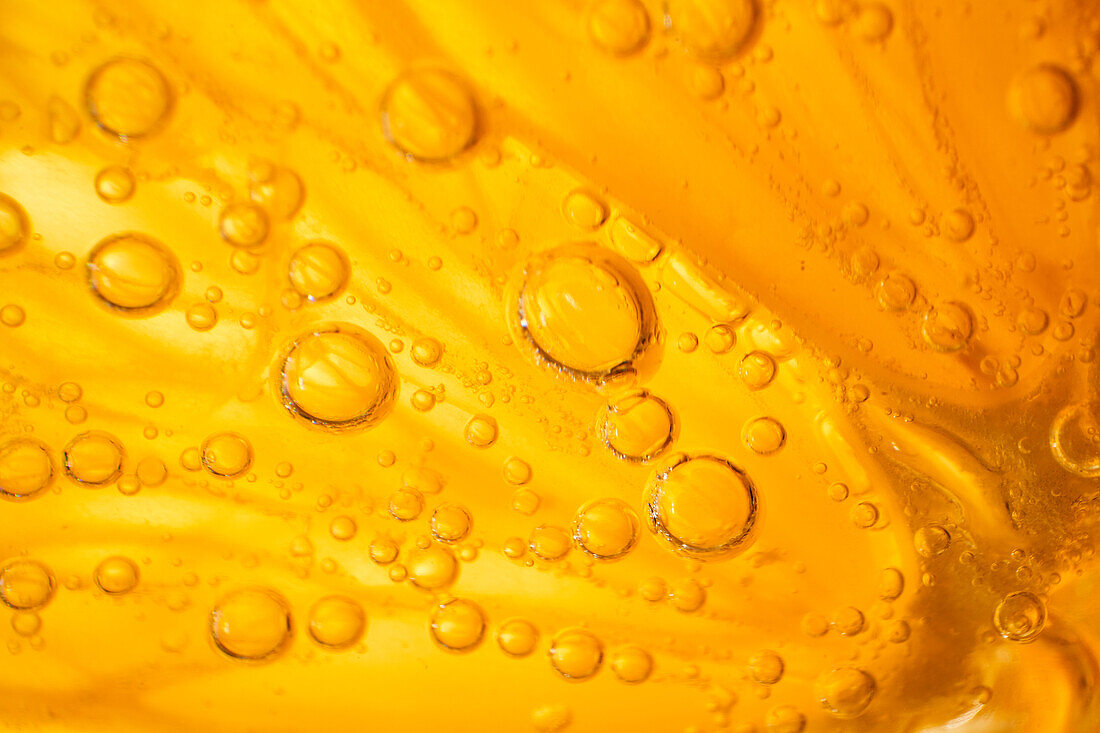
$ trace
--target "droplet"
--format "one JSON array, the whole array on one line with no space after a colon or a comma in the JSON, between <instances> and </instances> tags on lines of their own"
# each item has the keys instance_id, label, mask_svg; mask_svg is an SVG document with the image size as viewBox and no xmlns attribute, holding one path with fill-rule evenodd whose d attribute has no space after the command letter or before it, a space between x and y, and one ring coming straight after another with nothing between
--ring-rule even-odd
<instances>
[{"instance_id":1,"label":"droplet","mask_svg":"<svg viewBox=\"0 0 1100 733\"><path fill-rule=\"evenodd\" d=\"M618 679L628 684L640 684L650 677L654 665L652 656L646 650L634 645L627 645L614 650L609 655L609 666Z\"/></svg>"},{"instance_id":2,"label":"droplet","mask_svg":"<svg viewBox=\"0 0 1100 733\"><path fill-rule=\"evenodd\" d=\"M746 473L725 459L711 455L692 455L681 454L650 478L645 491L645 501L650 529L676 553L695 559L726 559L739 554L751 546L760 523L762 508L756 487Z\"/></svg>"},{"instance_id":3,"label":"droplet","mask_svg":"<svg viewBox=\"0 0 1100 733\"><path fill-rule=\"evenodd\" d=\"M437 544L433 544L425 548L416 548L410 551L406 559L406 565L408 569L408 576L413 585L424 590L434 591L448 586L456 580L459 571L458 564L453 554L449 549Z\"/></svg>"},{"instance_id":4,"label":"droplet","mask_svg":"<svg viewBox=\"0 0 1100 733\"><path fill-rule=\"evenodd\" d=\"M267 215L261 207L251 203L240 202L227 205L221 212L219 218L219 230L222 237L229 244L238 247L255 247L263 243L269 232L270 225Z\"/></svg>"},{"instance_id":5,"label":"droplet","mask_svg":"<svg viewBox=\"0 0 1100 733\"><path fill-rule=\"evenodd\" d=\"M150 63L136 58L118 57L106 62L93 71L85 86L85 103L95 123L101 128L125 141L146 136L160 129L166 121L172 106L172 92L163 74Z\"/></svg>"},{"instance_id":6,"label":"droplet","mask_svg":"<svg viewBox=\"0 0 1100 733\"><path fill-rule=\"evenodd\" d=\"M578 510L573 525L573 538L579 548L591 557L601 560L618 560L625 556L634 548L638 537L639 521L635 512L626 502L613 498L605 498L588 502Z\"/></svg>"},{"instance_id":7,"label":"droplet","mask_svg":"<svg viewBox=\"0 0 1100 733\"><path fill-rule=\"evenodd\" d=\"M100 431L89 431L78 435L71 440L63 452L65 473L73 480L88 486L104 486L114 481L121 475L124 452L122 445L113 435Z\"/></svg>"},{"instance_id":8,"label":"droplet","mask_svg":"<svg viewBox=\"0 0 1100 733\"><path fill-rule=\"evenodd\" d=\"M1059 411L1052 422L1049 434L1050 449L1055 460L1066 470L1076 475L1088 478L1100 476L1100 405L1093 402L1071 404Z\"/></svg>"},{"instance_id":9,"label":"droplet","mask_svg":"<svg viewBox=\"0 0 1100 733\"><path fill-rule=\"evenodd\" d=\"M937 351L949 353L961 350L968 344L973 330L972 317L964 305L954 302L948 302L936 307L930 308L926 313L922 322L922 336L926 343Z\"/></svg>"},{"instance_id":10,"label":"droplet","mask_svg":"<svg viewBox=\"0 0 1100 733\"><path fill-rule=\"evenodd\" d=\"M818 678L815 684L815 692L825 710L835 717L843 719L856 718L864 713L872 701L876 691L876 684L874 678L863 670L850 667L841 667L830 671Z\"/></svg>"},{"instance_id":11,"label":"droplet","mask_svg":"<svg viewBox=\"0 0 1100 733\"><path fill-rule=\"evenodd\" d=\"M109 204L120 204L129 200L134 194L136 187L136 182L132 172L124 166L109 166L100 170L95 177L95 190L100 199Z\"/></svg>"},{"instance_id":12,"label":"droplet","mask_svg":"<svg viewBox=\"0 0 1100 733\"><path fill-rule=\"evenodd\" d=\"M760 417L747 421L742 430L742 439L747 448L760 455L769 455L775 453L783 447L786 441L786 432L781 423L770 417Z\"/></svg>"},{"instance_id":13,"label":"droplet","mask_svg":"<svg viewBox=\"0 0 1100 733\"><path fill-rule=\"evenodd\" d=\"M420 337L413 341L410 351L410 356L417 365L428 368L433 367L440 361L444 350L443 345L436 339L429 337Z\"/></svg>"},{"instance_id":14,"label":"droplet","mask_svg":"<svg viewBox=\"0 0 1100 733\"><path fill-rule=\"evenodd\" d=\"M579 229L590 231L596 230L606 221L607 215L606 206L592 194L583 190L574 190L567 195L563 201L562 210L565 219Z\"/></svg>"},{"instance_id":15,"label":"droplet","mask_svg":"<svg viewBox=\"0 0 1100 733\"><path fill-rule=\"evenodd\" d=\"M115 556L104 559L95 569L94 578L96 585L105 592L112 595L121 595L132 591L138 584L140 577L138 566L129 558L121 556Z\"/></svg>"},{"instance_id":16,"label":"droplet","mask_svg":"<svg viewBox=\"0 0 1100 733\"><path fill-rule=\"evenodd\" d=\"M571 545L570 537L566 531L559 527L551 525L541 525L533 530L529 539L529 546L533 553L544 560L551 561L557 561L563 558L569 552Z\"/></svg>"},{"instance_id":17,"label":"droplet","mask_svg":"<svg viewBox=\"0 0 1100 733\"><path fill-rule=\"evenodd\" d=\"M751 390L758 390L764 388L773 381L776 373L776 365L774 359L766 353L759 351L752 351L742 358L739 371L742 382Z\"/></svg>"},{"instance_id":18,"label":"droplet","mask_svg":"<svg viewBox=\"0 0 1100 733\"><path fill-rule=\"evenodd\" d=\"M470 512L466 508L456 504L442 504L435 509L432 515L430 526L433 536L441 542L454 543L463 540L470 532L472 525L472 518Z\"/></svg>"},{"instance_id":19,"label":"droplet","mask_svg":"<svg viewBox=\"0 0 1100 733\"><path fill-rule=\"evenodd\" d=\"M1033 593L1026 591L1020 591L1007 594L998 604L994 613L994 624L999 634L1007 640L1025 643L1033 641L1038 637L1045 624L1047 612L1044 602Z\"/></svg>"},{"instance_id":20,"label":"droplet","mask_svg":"<svg viewBox=\"0 0 1100 733\"><path fill-rule=\"evenodd\" d=\"M932 558L944 553L951 544L951 537L947 530L938 525L929 525L919 528L914 534L914 546L919 555L926 558Z\"/></svg>"},{"instance_id":21,"label":"droplet","mask_svg":"<svg viewBox=\"0 0 1100 733\"><path fill-rule=\"evenodd\" d=\"M9 607L19 610L31 610L43 607L51 600L55 592L56 584L53 574L44 564L35 560L23 559L15 559L7 562L0 569L0 599Z\"/></svg>"},{"instance_id":22,"label":"droplet","mask_svg":"<svg viewBox=\"0 0 1100 733\"><path fill-rule=\"evenodd\" d=\"M282 364L278 390L283 406L294 416L311 425L337 431L364 429L375 425L389 414L397 398L399 383L394 362L381 342L369 332L348 324L329 324L302 335L293 343Z\"/></svg>"},{"instance_id":23,"label":"droplet","mask_svg":"<svg viewBox=\"0 0 1100 733\"><path fill-rule=\"evenodd\" d=\"M598 672L603 660L603 645L597 637L584 629L570 628L557 633L552 640L549 653L551 663L555 670L567 679L579 681L590 678Z\"/></svg>"},{"instance_id":24,"label":"droplet","mask_svg":"<svg viewBox=\"0 0 1100 733\"><path fill-rule=\"evenodd\" d=\"M347 285L350 275L350 264L345 254L334 246L325 242L314 242L298 249L291 257L288 270L289 277L292 287L300 294L312 302L324 301L336 297Z\"/></svg>"},{"instance_id":25,"label":"droplet","mask_svg":"<svg viewBox=\"0 0 1100 733\"><path fill-rule=\"evenodd\" d=\"M504 621L500 626L497 632L497 642L502 651L510 656L519 658L528 656L534 649L538 642L539 634L536 628L528 621L516 618Z\"/></svg>"},{"instance_id":26,"label":"droplet","mask_svg":"<svg viewBox=\"0 0 1100 733\"><path fill-rule=\"evenodd\" d=\"M432 616L430 630L433 641L446 650L457 652L468 652L477 647L483 638L486 624L484 613L478 604L465 599L455 599L438 605Z\"/></svg>"},{"instance_id":27,"label":"droplet","mask_svg":"<svg viewBox=\"0 0 1100 733\"><path fill-rule=\"evenodd\" d=\"M477 448L487 448L494 444L498 437L499 430L497 422L492 416L482 414L472 416L464 427L464 437L469 444Z\"/></svg>"},{"instance_id":28,"label":"droplet","mask_svg":"<svg viewBox=\"0 0 1100 733\"><path fill-rule=\"evenodd\" d=\"M383 132L388 141L409 158L426 162L443 162L458 155L473 144L478 132L478 112L473 93L466 82L451 72L436 68L421 68L407 71L396 78L385 91L381 105L381 119Z\"/></svg>"},{"instance_id":29,"label":"droplet","mask_svg":"<svg viewBox=\"0 0 1100 733\"><path fill-rule=\"evenodd\" d=\"M637 371L648 348L656 342L656 314L649 290L631 266L616 255L587 244L566 246L535 256L526 263L518 297L518 339L533 348L537 358L553 367L579 378L597 380L632 367Z\"/></svg>"},{"instance_id":30,"label":"droplet","mask_svg":"<svg viewBox=\"0 0 1100 733\"><path fill-rule=\"evenodd\" d=\"M55 465L50 449L42 442L34 438L15 438L4 443L0 450L0 492L6 499L30 499L50 485L55 474Z\"/></svg>"},{"instance_id":31,"label":"droplet","mask_svg":"<svg viewBox=\"0 0 1100 733\"><path fill-rule=\"evenodd\" d=\"M364 633L367 621L365 612L359 603L349 597L337 595L332 595L320 599L311 607L308 628L311 638L318 644L329 649L338 650L348 648L359 642Z\"/></svg>"},{"instance_id":32,"label":"droplet","mask_svg":"<svg viewBox=\"0 0 1100 733\"><path fill-rule=\"evenodd\" d=\"M737 54L744 48L754 29L756 21L756 6L753 0L665 0L665 25L674 31L687 49L699 56L717 60L729 58Z\"/></svg>"},{"instance_id":33,"label":"droplet","mask_svg":"<svg viewBox=\"0 0 1100 733\"><path fill-rule=\"evenodd\" d=\"M90 252L87 259L87 278L93 293L110 306L129 315L149 315L162 309L177 295L181 282L181 268L175 255L161 243L143 234L129 232L111 236L98 243Z\"/></svg>"},{"instance_id":34,"label":"droplet","mask_svg":"<svg viewBox=\"0 0 1100 733\"><path fill-rule=\"evenodd\" d=\"M21 205L14 198L0 192L0 255L7 255L15 252L29 239L32 230L29 217Z\"/></svg>"},{"instance_id":35,"label":"droplet","mask_svg":"<svg viewBox=\"0 0 1100 733\"><path fill-rule=\"evenodd\" d=\"M760 684L773 685L779 682L783 675L785 668L784 660L776 652L769 650L764 650L754 655L749 661L749 670L754 680Z\"/></svg>"},{"instance_id":36,"label":"droplet","mask_svg":"<svg viewBox=\"0 0 1100 733\"><path fill-rule=\"evenodd\" d=\"M587 28L589 36L595 45L603 50L616 55L623 56L633 54L642 48L649 38L650 28L649 16L643 4L638 0L596 0L589 9Z\"/></svg>"},{"instance_id":37,"label":"droplet","mask_svg":"<svg viewBox=\"0 0 1100 733\"><path fill-rule=\"evenodd\" d=\"M1054 65L1043 63L1019 74L1010 85L1008 95L1009 110L1018 122L1027 129L1038 134L1051 135L1064 131L1073 123L1079 109L1079 96L1076 83L1067 71Z\"/></svg>"},{"instance_id":38,"label":"droplet","mask_svg":"<svg viewBox=\"0 0 1100 733\"><path fill-rule=\"evenodd\" d=\"M251 444L247 439L237 433L227 432L209 436L202 445L202 463L212 474L226 478L237 478L246 473L251 466L253 457Z\"/></svg>"},{"instance_id":39,"label":"droplet","mask_svg":"<svg viewBox=\"0 0 1100 733\"><path fill-rule=\"evenodd\" d=\"M210 614L210 632L217 648L227 655L236 659L252 661L269 660L279 655L289 646L294 631L289 603L282 595L270 589L259 587L250 587L231 591L219 600Z\"/></svg>"},{"instance_id":40,"label":"droplet","mask_svg":"<svg viewBox=\"0 0 1100 733\"><path fill-rule=\"evenodd\" d=\"M670 407L666 402L644 390L635 390L614 398L602 408L597 417L597 429L606 447L618 458L628 461L649 461L663 453L674 442L677 431L677 424Z\"/></svg>"}]
</instances>

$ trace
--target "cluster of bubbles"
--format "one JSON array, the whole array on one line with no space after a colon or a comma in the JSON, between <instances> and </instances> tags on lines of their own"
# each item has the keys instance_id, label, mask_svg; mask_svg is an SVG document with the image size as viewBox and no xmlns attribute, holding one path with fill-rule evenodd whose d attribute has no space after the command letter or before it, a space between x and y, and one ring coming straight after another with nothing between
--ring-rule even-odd
<instances>
[{"instance_id":1,"label":"cluster of bubbles","mask_svg":"<svg viewBox=\"0 0 1100 733\"><path fill-rule=\"evenodd\" d=\"M764 504L760 489L745 470L721 455L669 452L679 435L679 419L667 401L637 386L660 367L663 336L651 290L634 265L654 261L664 246L631 221L616 217L592 193L577 189L564 198L563 214L575 227L592 232L606 225L617 254L593 243L572 243L539 253L526 260L509 293L509 322L518 343L540 364L578 383L608 390L596 420L596 432L612 456L630 463L660 462L643 488L642 516L619 498L595 498L576 511L571 527L538 525L515 552L529 551L546 562L560 561L575 547L596 561L620 561L636 547L642 523L670 551L692 560L724 560L749 549L760 530ZM278 354L273 389L285 411L304 426L334 432L359 431L377 425L394 410L401 382L390 351L375 335L353 323L328 323L303 331ZM484 128L475 94L468 81L448 69L426 66L407 70L394 79L382 95L380 122L385 139L410 162L437 166L454 160L474 146ZM119 316L148 317L168 309L183 288L183 269L173 251L148 233L122 232L98 241L85 257L85 273L90 293ZM36 437L18 437L0 445L0 494L15 501L33 498L50 486L59 472L87 487L103 487L121 478L127 453L116 436L93 430L72 437L58 458ZM85 83L85 106L98 128L126 143L155 134L167 125L175 101L170 83L157 68L142 59L118 57L96 68ZM257 662L276 658L288 648L296 631L289 601L273 589L247 586L223 595L209 614L209 632L217 649L235 659ZM217 228L239 271L253 270L255 253L269 237L273 218L291 219L303 205L304 185L294 172L264 164L252 172L248 201L230 201L219 213ZM665 0L662 24L691 55L712 64L734 59L748 48L761 25L756 0ZM1022 126L1035 134L1056 135L1073 124L1081 101L1074 77L1056 65L1040 64L1017 75L1008 91L1009 110ZM608 652L592 631L574 626L555 633L547 650L552 668L565 680L589 680L607 663L621 681L633 684L649 679L654 663L650 653L632 644ZM408 552L398 575L424 591L438 592L454 584L460 568L451 547L465 540L474 528L471 511L458 503L443 503L430 512L431 541ZM287 264L285 305L331 302L348 288L354 269L345 251L330 241L309 241L293 251ZM617 57L635 54L649 42L654 25L640 0L595 0L586 15L587 34L600 49ZM1085 477L1100 475L1093 405L1073 405L1060 412L1051 428L1051 451L1063 468ZM367 618L361 604L343 595L320 598L309 610L308 634L321 647L336 650L354 647L366 634ZM455 653L475 650L487 636L487 615L474 600L450 597L433 607L429 635L438 647ZM843 665L818 677L814 690L823 708L841 720L862 715L876 694L876 680L865 670ZM56 590L53 575L43 563L19 558L0 567L0 601L21 612L48 605ZM930 349L955 354L970 345L976 318L965 304L948 300L924 310L919 334ZM225 480L247 475L255 459L249 440L233 431L208 435L189 463ZM1033 641L1046 623L1043 600L1023 590L1003 597L992 621L1004 639ZM32 235L31 219L15 199L0 193L0 257L18 251ZM102 560L93 573L96 586L110 596L132 592L141 581L138 566L125 556ZM756 455L773 455L787 443L786 428L770 416L745 421L740 439ZM528 621L513 617L498 625L495 642L508 657L527 657L538 645L539 631ZM906 311L918 297L911 277L892 270L874 282L875 297L883 310ZM736 372L746 390L763 390L780 375L775 356L757 348L741 357ZM136 194L135 176L124 166L107 166L95 176L95 193L107 204L124 204ZM426 506L424 484L414 479L390 494L387 511L400 523L419 519ZM643 592L688 613L703 606L707 591L695 580ZM514 505L528 515L538 507L538 496L528 489L532 467L513 457L503 467L506 481L518 487ZM863 38L882 41L891 31L893 15L880 3L868 3L855 21ZM462 437L473 448L488 449L501 437L497 418L480 412L466 421ZM925 560L940 556L952 545L951 532L937 524L917 529L913 548ZM786 664L775 651L763 650L748 662L752 680L769 687L782 680ZM942 217L942 236L959 244L974 237L976 220L963 208ZM422 335L411 344L410 359L419 367L434 368L445 354L440 341ZM826 625L845 637L859 634L867 623L858 608L837 608ZM766 715L769 731L802 731L806 716L790 706L777 706ZM701 339L715 355L730 352L738 339L732 325L718 322ZM188 324L196 331L210 330L218 320L211 303L199 303L185 310ZM394 564L400 550L394 541L379 537L369 547L372 562ZM1041 334L1050 317L1034 307L1018 315L1021 331ZM883 573L879 597L893 601L905 585L899 570ZM872 527L879 518L875 505L863 501L852 512L857 526ZM353 518L334 518L330 534L346 542L359 531ZM164 481L164 465L138 464L142 483ZM431 410L435 397L422 389L412 396L416 409ZM5 308L3 323L17 326L25 315ZM693 352L700 338L686 333L679 348ZM455 229L470 232L477 224L471 211ZM866 208L848 213L859 224L867 219ZM828 25L848 20L818 11Z\"/></svg>"}]
</instances>

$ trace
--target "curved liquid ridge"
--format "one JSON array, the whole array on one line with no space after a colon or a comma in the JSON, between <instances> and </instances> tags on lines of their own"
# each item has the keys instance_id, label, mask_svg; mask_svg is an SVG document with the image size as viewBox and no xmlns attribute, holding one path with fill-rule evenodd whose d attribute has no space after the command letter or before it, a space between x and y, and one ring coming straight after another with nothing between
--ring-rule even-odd
<instances>
[{"instance_id":1,"label":"curved liquid ridge","mask_svg":"<svg viewBox=\"0 0 1100 733\"><path fill-rule=\"evenodd\" d=\"M0 693L0 729L49 732L458 731L757 733L1092 733L1099 729L1100 406L1096 368L1100 302L1100 211L1093 186L1100 163L1100 6L1092 0L394 0L385 2L76 0L7 0L0 30L0 648L11 670Z\"/></svg>"}]
</instances>

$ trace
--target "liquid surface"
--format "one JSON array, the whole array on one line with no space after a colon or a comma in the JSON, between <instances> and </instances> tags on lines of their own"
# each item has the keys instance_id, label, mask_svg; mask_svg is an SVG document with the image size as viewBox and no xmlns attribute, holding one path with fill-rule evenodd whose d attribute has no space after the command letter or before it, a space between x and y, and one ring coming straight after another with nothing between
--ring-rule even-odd
<instances>
[{"instance_id":1,"label":"liquid surface","mask_svg":"<svg viewBox=\"0 0 1100 733\"><path fill-rule=\"evenodd\" d=\"M0 728L51 733L126 731L674 731L678 733L1092 733L1099 729L1100 400L1095 366L1100 295L1096 168L1100 151L1100 6L1087 0L972 2L885 0L397 0L391 2L8 0L0 36L0 634L10 673L0 694Z\"/></svg>"}]
</instances>

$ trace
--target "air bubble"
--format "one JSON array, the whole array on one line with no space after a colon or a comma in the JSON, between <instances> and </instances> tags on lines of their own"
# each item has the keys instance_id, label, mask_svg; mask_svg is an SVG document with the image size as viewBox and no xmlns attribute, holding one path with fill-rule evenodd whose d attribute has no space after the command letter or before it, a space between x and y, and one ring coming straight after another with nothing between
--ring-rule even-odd
<instances>
[{"instance_id":1,"label":"air bubble","mask_svg":"<svg viewBox=\"0 0 1100 733\"><path fill-rule=\"evenodd\" d=\"M667 450L676 438L677 424L670 407L666 402L644 390L635 390L613 398L602 408L597 417L597 430L606 447L617 457L623 460L635 462L652 460Z\"/></svg>"},{"instance_id":2,"label":"air bubble","mask_svg":"<svg viewBox=\"0 0 1100 733\"><path fill-rule=\"evenodd\" d=\"M650 28L649 16L644 5L638 0L596 0L589 9L587 28L589 36L595 45L605 51L615 55L624 56L635 53L643 47L649 38Z\"/></svg>"},{"instance_id":3,"label":"air bubble","mask_svg":"<svg viewBox=\"0 0 1100 733\"><path fill-rule=\"evenodd\" d=\"M553 638L549 652L551 664L557 672L567 679L577 681L590 678L598 672L603 660L603 646L599 639L588 631L578 628L570 628L560 632Z\"/></svg>"},{"instance_id":4,"label":"air bubble","mask_svg":"<svg viewBox=\"0 0 1100 733\"><path fill-rule=\"evenodd\" d=\"M46 444L34 438L15 438L0 446L0 492L5 498L17 500L32 498L49 486L56 472L54 461L50 450Z\"/></svg>"},{"instance_id":5,"label":"air bubble","mask_svg":"<svg viewBox=\"0 0 1100 733\"><path fill-rule=\"evenodd\" d=\"M433 641L446 650L456 652L470 652L479 645L484 635L486 622L484 613L478 604L464 599L455 599L437 606L431 620L430 631Z\"/></svg>"},{"instance_id":6,"label":"air bubble","mask_svg":"<svg viewBox=\"0 0 1100 733\"><path fill-rule=\"evenodd\" d=\"M1033 642L1044 628L1047 613L1044 602L1033 593L1026 591L1019 591L1007 594L998 604L994 613L994 624L999 634L1007 640L1024 643Z\"/></svg>"},{"instance_id":7,"label":"air bubble","mask_svg":"<svg viewBox=\"0 0 1100 733\"><path fill-rule=\"evenodd\" d=\"M478 113L473 93L466 82L451 72L433 68L422 68L408 71L397 77L385 91L381 105L382 130L387 140L410 159L428 162L443 162L456 156L474 144L478 131Z\"/></svg>"},{"instance_id":8,"label":"air bubble","mask_svg":"<svg viewBox=\"0 0 1100 733\"><path fill-rule=\"evenodd\" d=\"M618 560L625 556L634 548L638 537L639 521L635 512L622 500L611 498L590 501L579 509L573 523L573 539L579 548L591 557L601 560Z\"/></svg>"},{"instance_id":9,"label":"air bubble","mask_svg":"<svg viewBox=\"0 0 1100 733\"><path fill-rule=\"evenodd\" d=\"M850 719L858 717L864 713L873 700L876 690L875 679L865 671L850 667L842 667L833 670L819 677L815 684L815 692L825 710L835 717L843 719Z\"/></svg>"},{"instance_id":10,"label":"air bubble","mask_svg":"<svg viewBox=\"0 0 1100 733\"><path fill-rule=\"evenodd\" d=\"M136 587L140 578L140 573L136 564L129 557L115 556L104 559L95 569L94 578L96 585L105 592L112 595L120 595L128 593Z\"/></svg>"},{"instance_id":11,"label":"air bubble","mask_svg":"<svg viewBox=\"0 0 1100 733\"><path fill-rule=\"evenodd\" d=\"M33 610L45 606L53 597L56 587L54 576L44 564L35 560L23 559L16 559L7 562L0 569L0 599L9 607L18 610Z\"/></svg>"},{"instance_id":12,"label":"air bubble","mask_svg":"<svg viewBox=\"0 0 1100 733\"><path fill-rule=\"evenodd\" d=\"M288 647L292 637L293 627L289 603L281 594L267 588L253 587L232 591L221 598L214 607L209 618L210 632L217 648L232 658L250 661L266 661L275 658Z\"/></svg>"},{"instance_id":13,"label":"air bubble","mask_svg":"<svg viewBox=\"0 0 1100 733\"><path fill-rule=\"evenodd\" d=\"M95 123L105 131L117 136L124 141L144 137L158 130L164 125L172 106L172 93L167 81L161 72L148 62L136 58L120 57L108 61L93 71L85 86L85 103Z\"/></svg>"},{"instance_id":14,"label":"air bubble","mask_svg":"<svg viewBox=\"0 0 1100 733\"><path fill-rule=\"evenodd\" d=\"M702 560L730 558L746 550L753 542L760 523L762 508L756 487L745 472L725 459L711 455L691 455L680 454L650 478L645 491L647 517L651 531L675 552L690 558Z\"/></svg>"},{"instance_id":15,"label":"air bubble","mask_svg":"<svg viewBox=\"0 0 1100 733\"><path fill-rule=\"evenodd\" d=\"M87 278L93 293L110 306L127 315L149 315L163 309L176 295L180 287L182 277L179 262L173 253L161 243L145 235L136 233L122 233L104 239L93 248L87 257Z\"/></svg>"},{"instance_id":16,"label":"air bubble","mask_svg":"<svg viewBox=\"0 0 1100 733\"><path fill-rule=\"evenodd\" d=\"M644 357L651 353L657 338L657 319L652 298L647 287L630 265L617 256L590 244L562 247L533 257L525 265L517 299L518 339L532 348L539 360L570 375L587 380L598 380L631 368L637 371L650 362Z\"/></svg>"},{"instance_id":17,"label":"air bubble","mask_svg":"<svg viewBox=\"0 0 1100 733\"><path fill-rule=\"evenodd\" d=\"M318 644L328 649L339 650L348 648L359 642L365 631L367 622L366 615L361 605L354 600L345 596L331 595L318 600L310 610L308 630L311 638Z\"/></svg>"},{"instance_id":18,"label":"air bubble","mask_svg":"<svg viewBox=\"0 0 1100 733\"><path fill-rule=\"evenodd\" d=\"M743 50L752 35L756 22L756 6L753 0L665 0L665 23L680 39L686 48L700 57L718 60L730 58Z\"/></svg>"},{"instance_id":19,"label":"air bubble","mask_svg":"<svg viewBox=\"0 0 1100 733\"><path fill-rule=\"evenodd\" d=\"M327 301L337 296L347 285L350 275L350 264L345 254L333 245L325 242L314 242L298 249L291 257L288 269L288 274L291 285L298 293L312 302Z\"/></svg>"},{"instance_id":20,"label":"air bubble","mask_svg":"<svg viewBox=\"0 0 1100 733\"><path fill-rule=\"evenodd\" d=\"M209 436L204 442L201 449L203 465L214 475L226 478L237 478L245 474L252 465L253 455L251 444L247 439L237 433L227 432Z\"/></svg>"},{"instance_id":21,"label":"air bubble","mask_svg":"<svg viewBox=\"0 0 1100 733\"><path fill-rule=\"evenodd\" d=\"M510 619L502 622L497 632L497 642L502 651L510 656L518 658L526 657L534 650L539 638L539 633L532 623L523 619Z\"/></svg>"},{"instance_id":22,"label":"air bubble","mask_svg":"<svg viewBox=\"0 0 1100 733\"><path fill-rule=\"evenodd\" d=\"M340 431L365 429L378 423L390 413L396 400L399 384L394 363L382 343L369 332L348 324L329 324L302 335L292 344L284 359L280 370L278 392L284 407L295 417L318 428Z\"/></svg>"},{"instance_id":23,"label":"air bubble","mask_svg":"<svg viewBox=\"0 0 1100 733\"><path fill-rule=\"evenodd\" d=\"M85 485L97 487L106 485L114 481L121 475L124 452L122 445L113 435L100 431L90 431L75 436L65 448L63 452L65 472L71 479Z\"/></svg>"}]
</instances>

